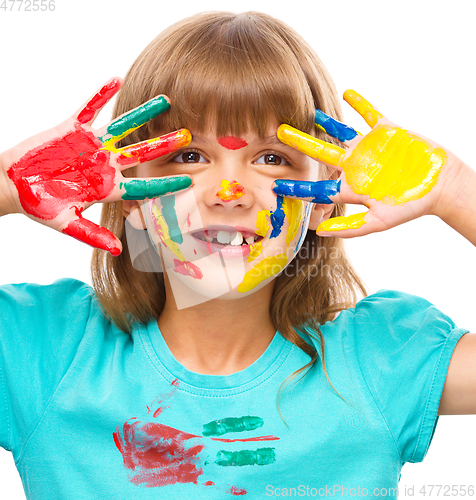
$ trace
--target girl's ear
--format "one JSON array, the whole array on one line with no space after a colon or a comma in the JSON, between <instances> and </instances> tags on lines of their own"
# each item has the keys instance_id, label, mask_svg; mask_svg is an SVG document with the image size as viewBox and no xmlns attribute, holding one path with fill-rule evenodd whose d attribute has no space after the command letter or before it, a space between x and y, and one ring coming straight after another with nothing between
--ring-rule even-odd
<instances>
[{"instance_id":1,"label":"girl's ear","mask_svg":"<svg viewBox=\"0 0 476 500\"><path fill-rule=\"evenodd\" d=\"M143 230L147 229L146 223L143 216L141 208L140 202L135 200L123 200L123 215L134 228L139 230Z\"/></svg>"},{"instance_id":2,"label":"girl's ear","mask_svg":"<svg viewBox=\"0 0 476 500\"><path fill-rule=\"evenodd\" d=\"M330 218L334 209L335 205L333 204L313 204L310 217L309 225L309 229L316 231L319 224L326 220Z\"/></svg>"}]
</instances>

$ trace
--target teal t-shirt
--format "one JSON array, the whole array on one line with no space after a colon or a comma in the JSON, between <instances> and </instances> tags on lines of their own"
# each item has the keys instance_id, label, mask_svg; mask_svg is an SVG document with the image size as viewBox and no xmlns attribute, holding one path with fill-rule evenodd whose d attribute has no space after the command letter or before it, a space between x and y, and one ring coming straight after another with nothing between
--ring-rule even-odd
<instances>
[{"instance_id":1,"label":"teal t-shirt","mask_svg":"<svg viewBox=\"0 0 476 500\"><path fill-rule=\"evenodd\" d=\"M321 326L325 341L325 359L330 381L347 402L339 397L328 383L319 361L303 379L287 387L280 400L282 421L275 402L279 387L286 377L310 361L305 353L277 333L261 358L244 370L228 376L203 375L189 371L176 360L163 340L156 321L134 327L132 334L123 333L105 318L89 285L66 278L48 286L28 284L0 286L0 445L12 453L28 499L222 499L230 495L253 499L282 496L347 496L358 490L371 497L375 488L393 489L386 496L395 496L403 463L422 461L429 447L438 418L439 402L454 347L466 330L456 328L450 319L422 298L393 291L381 291L360 301L355 308L343 311L336 320Z\"/></svg>"}]
</instances>

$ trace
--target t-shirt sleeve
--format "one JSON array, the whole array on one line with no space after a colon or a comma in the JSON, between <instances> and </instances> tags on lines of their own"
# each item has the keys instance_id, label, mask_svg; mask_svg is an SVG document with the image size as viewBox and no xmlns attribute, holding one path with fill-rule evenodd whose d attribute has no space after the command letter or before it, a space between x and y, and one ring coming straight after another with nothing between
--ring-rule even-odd
<instances>
[{"instance_id":1,"label":"t-shirt sleeve","mask_svg":"<svg viewBox=\"0 0 476 500\"><path fill-rule=\"evenodd\" d=\"M354 310L352 346L364 380L394 439L401 456L401 462L421 462L427 453L438 419L439 404L452 354L458 341L467 330L457 328L452 320L427 301L419 297L395 291L380 291L359 302Z\"/></svg>"},{"instance_id":2,"label":"t-shirt sleeve","mask_svg":"<svg viewBox=\"0 0 476 500\"><path fill-rule=\"evenodd\" d=\"M90 287L82 282L70 279L64 279L47 286L31 284L8 285L0 287L0 446L13 452L15 458L38 423L58 385L71 364L85 331L90 314L92 293Z\"/></svg>"}]
</instances>

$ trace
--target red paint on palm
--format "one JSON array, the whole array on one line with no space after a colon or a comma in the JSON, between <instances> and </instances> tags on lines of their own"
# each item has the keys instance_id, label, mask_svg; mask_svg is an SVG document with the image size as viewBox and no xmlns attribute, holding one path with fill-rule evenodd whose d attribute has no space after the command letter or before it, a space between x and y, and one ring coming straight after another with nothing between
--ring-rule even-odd
<instances>
[{"instance_id":1,"label":"red paint on palm","mask_svg":"<svg viewBox=\"0 0 476 500\"><path fill-rule=\"evenodd\" d=\"M110 194L114 187L115 181L115 169L109 165L110 157L110 152L106 150L98 150L103 146L102 142L91 133L84 130L80 125L76 123L75 130L62 137L48 142L30 151L17 161L7 172L8 176L14 183L17 189L22 207L29 214L41 219L48 220L54 219L65 209L77 203L85 203L103 199Z\"/></svg>"},{"instance_id":2,"label":"red paint on palm","mask_svg":"<svg viewBox=\"0 0 476 500\"><path fill-rule=\"evenodd\" d=\"M107 102L116 94L120 87L120 81L116 79L112 79L111 81L107 83L95 94L78 115L77 120L82 124L86 123L90 121L94 118L96 112L104 107Z\"/></svg>"},{"instance_id":3,"label":"red paint on palm","mask_svg":"<svg viewBox=\"0 0 476 500\"><path fill-rule=\"evenodd\" d=\"M153 487L169 485L179 483L192 483L197 484L199 476L203 473L198 455L204 448L204 444L195 444L189 441L200 437L154 422L140 422L135 418L131 418L123 425L122 436L119 427L113 434L115 443L122 455L125 467L133 471L133 476L129 478L133 484Z\"/></svg>"}]
</instances>

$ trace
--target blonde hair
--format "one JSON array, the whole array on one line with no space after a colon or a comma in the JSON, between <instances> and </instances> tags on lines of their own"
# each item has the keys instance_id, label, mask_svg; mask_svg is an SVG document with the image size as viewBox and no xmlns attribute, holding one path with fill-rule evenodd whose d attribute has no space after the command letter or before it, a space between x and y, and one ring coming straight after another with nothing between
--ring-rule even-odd
<instances>
[{"instance_id":1,"label":"blonde hair","mask_svg":"<svg viewBox=\"0 0 476 500\"><path fill-rule=\"evenodd\" d=\"M254 12L235 14L224 12L210 12L196 15L172 25L151 42L133 64L115 103L114 116L118 116L161 93L170 97L172 106L169 111L151 121L124 139L121 145L131 144L184 127L201 132L215 129L217 136L230 135L239 136L251 130L264 137L273 118L316 136L321 134L314 125L314 109L318 108L334 118L341 119L341 112L333 82L320 60L308 44L290 27L266 14ZM293 374L292 378L312 367L320 355L327 380L324 351L325 342L318 325L335 318L338 312L355 304L358 294L366 295L365 289L346 257L342 240L333 237L323 238L309 231L297 256L276 280L270 311L274 327L287 339L303 350L312 360ZM162 273L148 273L137 271L132 265L125 232L122 202L104 204L101 224L115 233L122 242L124 248L120 257L113 257L107 252L95 250L92 261L92 277L95 290L106 313L119 328L127 332L131 330L131 320L146 323L152 318L159 318L165 303L164 277ZM320 353L305 339L315 335L320 346ZM336 204L332 216L344 215L344 207ZM129 169L128 175L134 176L134 169Z\"/></svg>"}]
</instances>

